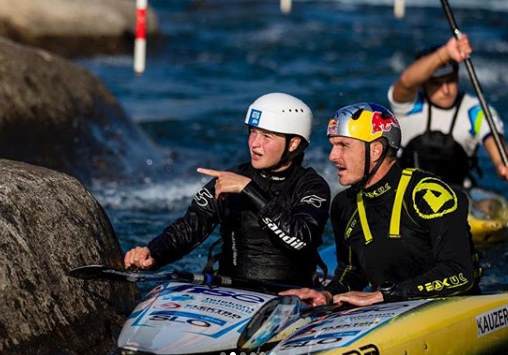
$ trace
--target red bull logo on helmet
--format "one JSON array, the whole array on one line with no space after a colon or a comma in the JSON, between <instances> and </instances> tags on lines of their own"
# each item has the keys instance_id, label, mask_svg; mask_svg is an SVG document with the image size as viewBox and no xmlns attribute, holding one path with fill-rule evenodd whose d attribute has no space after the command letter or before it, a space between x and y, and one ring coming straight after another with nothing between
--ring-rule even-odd
<instances>
[{"instance_id":1,"label":"red bull logo on helmet","mask_svg":"<svg viewBox=\"0 0 508 355\"><path fill-rule=\"evenodd\" d=\"M327 134L329 136L336 135L337 133L337 120L333 118L331 119L330 119L328 123Z\"/></svg>"},{"instance_id":2,"label":"red bull logo on helmet","mask_svg":"<svg viewBox=\"0 0 508 355\"><path fill-rule=\"evenodd\" d=\"M327 133L328 137L337 136L342 136L357 139L366 142L371 142L380 138L385 137L390 145L398 149L400 142L400 127L398 122L394 115L387 109L379 104L371 103L359 103L343 107L336 111L333 118L328 122Z\"/></svg>"},{"instance_id":3,"label":"red bull logo on helmet","mask_svg":"<svg viewBox=\"0 0 508 355\"><path fill-rule=\"evenodd\" d=\"M376 111L372 113L372 134L374 134L380 132L389 132L392 128L392 126L399 127L399 125L397 121L394 116L390 115L387 115L383 112Z\"/></svg>"}]
</instances>

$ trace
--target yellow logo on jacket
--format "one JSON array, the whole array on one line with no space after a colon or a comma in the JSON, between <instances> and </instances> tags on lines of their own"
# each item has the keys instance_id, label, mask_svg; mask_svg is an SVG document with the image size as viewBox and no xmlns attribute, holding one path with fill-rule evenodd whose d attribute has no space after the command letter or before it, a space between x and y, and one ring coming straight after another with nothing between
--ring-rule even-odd
<instances>
[{"instance_id":1,"label":"yellow logo on jacket","mask_svg":"<svg viewBox=\"0 0 508 355\"><path fill-rule=\"evenodd\" d=\"M414 207L419 216L425 219L431 219L440 217L457 209L458 202L456 194L449 186L439 179L432 177L426 177L419 181L413 190L412 195Z\"/></svg>"},{"instance_id":2,"label":"yellow logo on jacket","mask_svg":"<svg viewBox=\"0 0 508 355\"><path fill-rule=\"evenodd\" d=\"M426 283L423 285L418 285L417 287L420 292L426 291L429 292L434 292L432 291L439 292L445 289L451 289L463 286L469 282L467 278L463 274L462 272L457 275L453 275L449 277L446 277L442 280L436 280Z\"/></svg>"}]
</instances>

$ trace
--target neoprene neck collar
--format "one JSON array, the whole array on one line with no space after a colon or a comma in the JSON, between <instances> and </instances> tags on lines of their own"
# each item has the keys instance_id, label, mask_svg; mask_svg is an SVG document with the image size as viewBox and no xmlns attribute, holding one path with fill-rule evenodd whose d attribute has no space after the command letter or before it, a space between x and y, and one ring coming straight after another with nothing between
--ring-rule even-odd
<instances>
[{"instance_id":1,"label":"neoprene neck collar","mask_svg":"<svg viewBox=\"0 0 508 355\"><path fill-rule=\"evenodd\" d=\"M382 195L386 192L396 187L402 171L401 167L396 163L390 167L390 169L384 177L374 184L363 190L363 195L368 198L374 198L378 197Z\"/></svg>"}]
</instances>

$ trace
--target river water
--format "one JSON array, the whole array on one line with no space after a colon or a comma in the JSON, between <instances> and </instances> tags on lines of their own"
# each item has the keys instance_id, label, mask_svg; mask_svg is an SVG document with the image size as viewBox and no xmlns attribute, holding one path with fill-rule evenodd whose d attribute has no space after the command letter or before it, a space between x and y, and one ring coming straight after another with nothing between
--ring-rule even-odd
<instances>
[{"instance_id":1,"label":"river water","mask_svg":"<svg viewBox=\"0 0 508 355\"><path fill-rule=\"evenodd\" d=\"M196 167L226 168L248 159L243 119L247 106L261 94L274 91L288 92L301 98L313 108L316 119L306 161L327 179L334 193L339 190L334 169L327 160L329 148L325 134L327 118L340 106L359 101L372 101L387 105L386 91L405 66L412 61L415 52L430 45L442 43L450 36L450 29L437 0L407 0L406 17L399 19L394 18L392 1L371 0L327 1L295 1L290 15L281 14L278 1L231 1L221 0L184 1L154 0L149 3L157 11L161 34L157 40L148 39L147 71L137 78L133 73L131 56L109 56L78 60L80 64L98 76L118 99L131 117L165 154L166 162L162 173L152 174L148 168L143 180L124 180L120 183L95 180L91 189L107 210L124 250L139 244L144 244L160 232L166 224L183 214L193 195L207 180L195 172ZM459 27L468 34L475 49L472 59L487 99L508 122L508 95L508 2L504 0L451 0ZM481 248L485 273L481 286L488 290L508 290L508 243ZM217 237L216 231L202 246L169 268L199 271L205 262L208 247ZM484 174L480 181L483 186L506 193L506 184L498 181L485 153L480 151ZM464 87L471 92L466 71L462 67L461 78ZM329 226L325 236L325 246L334 243Z\"/></svg>"}]
</instances>

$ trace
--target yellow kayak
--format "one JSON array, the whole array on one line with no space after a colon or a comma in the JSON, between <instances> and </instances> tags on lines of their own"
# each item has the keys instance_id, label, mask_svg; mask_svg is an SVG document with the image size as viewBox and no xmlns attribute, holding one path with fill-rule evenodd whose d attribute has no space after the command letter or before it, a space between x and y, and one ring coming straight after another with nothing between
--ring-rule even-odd
<instances>
[{"instance_id":1,"label":"yellow kayak","mask_svg":"<svg viewBox=\"0 0 508 355\"><path fill-rule=\"evenodd\" d=\"M388 303L335 312L313 320L295 331L273 349L272 353L279 355L288 354L294 355L311 353L352 355L363 354L375 355L382 354L466 354L493 353L506 354L508 347L508 293L491 295L466 296Z\"/></svg>"},{"instance_id":2,"label":"yellow kayak","mask_svg":"<svg viewBox=\"0 0 508 355\"><path fill-rule=\"evenodd\" d=\"M505 198L492 192L475 188L470 191L470 210L468 218L474 243L478 244L493 243L508 240L508 203Z\"/></svg>"}]
</instances>

